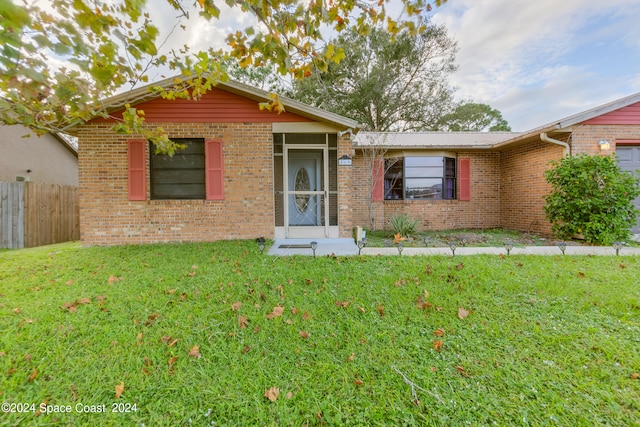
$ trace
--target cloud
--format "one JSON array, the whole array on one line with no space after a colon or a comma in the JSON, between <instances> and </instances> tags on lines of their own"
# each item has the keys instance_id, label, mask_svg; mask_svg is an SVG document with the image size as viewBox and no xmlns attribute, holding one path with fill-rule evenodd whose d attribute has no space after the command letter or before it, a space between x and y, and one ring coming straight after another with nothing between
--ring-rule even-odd
<instances>
[{"instance_id":1,"label":"cloud","mask_svg":"<svg viewBox=\"0 0 640 427\"><path fill-rule=\"evenodd\" d=\"M600 102L612 100L611 95L627 96L638 88L638 66L633 66L636 74L623 74L617 69L617 77L608 76L604 73L614 72L615 64L609 64L609 70L596 55L613 55L612 50L626 50L614 60L640 54L640 31L634 17L640 16L640 4L633 0L611 0L607 2L594 2L590 0L469 0L455 0L436 10L433 21L445 25L453 37L458 41L460 50L457 59L460 69L452 78L452 84L458 88L457 97L489 104L500 110L515 130L525 130L595 106ZM635 84L631 84L631 75L635 76Z\"/></svg>"}]
</instances>

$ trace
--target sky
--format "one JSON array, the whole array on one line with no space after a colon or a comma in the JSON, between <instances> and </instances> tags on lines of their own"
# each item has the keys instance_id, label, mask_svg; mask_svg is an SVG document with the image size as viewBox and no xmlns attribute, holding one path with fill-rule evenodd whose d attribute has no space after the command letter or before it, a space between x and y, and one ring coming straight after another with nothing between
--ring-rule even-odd
<instances>
[{"instance_id":1,"label":"sky","mask_svg":"<svg viewBox=\"0 0 640 427\"><path fill-rule=\"evenodd\" d=\"M444 25L458 44L457 64L460 69L450 77L451 84L456 87L456 99L488 104L501 112L514 131L525 131L563 118L640 91L640 0L450 0L442 6L432 10L433 23ZM233 31L253 25L252 18L238 12L230 12L223 6L222 18L213 24L191 18L188 31L176 30L164 48L179 47L185 43L194 51L212 46L223 47L226 35ZM160 27L171 28L177 13L154 6L151 12L153 19L165 23ZM151 75L152 81L164 77Z\"/></svg>"},{"instance_id":2,"label":"sky","mask_svg":"<svg viewBox=\"0 0 640 427\"><path fill-rule=\"evenodd\" d=\"M451 78L451 83L458 88L455 95L459 98L488 104L502 112L514 131L524 131L549 123L640 91L640 2L636 0L450 0L434 12L433 22L444 25L458 44L457 62L459 69Z\"/></svg>"}]
</instances>

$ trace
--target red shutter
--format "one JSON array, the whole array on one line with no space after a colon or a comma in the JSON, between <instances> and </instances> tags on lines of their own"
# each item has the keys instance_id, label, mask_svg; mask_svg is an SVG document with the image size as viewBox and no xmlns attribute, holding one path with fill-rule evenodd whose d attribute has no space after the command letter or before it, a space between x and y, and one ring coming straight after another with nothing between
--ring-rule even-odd
<instances>
[{"instance_id":1,"label":"red shutter","mask_svg":"<svg viewBox=\"0 0 640 427\"><path fill-rule=\"evenodd\" d=\"M143 140L128 140L128 196L129 200L146 200L146 149L147 141Z\"/></svg>"},{"instance_id":2,"label":"red shutter","mask_svg":"<svg viewBox=\"0 0 640 427\"><path fill-rule=\"evenodd\" d=\"M223 170L223 143L219 140L205 140L206 188L206 200L224 200L224 187L223 183L224 179Z\"/></svg>"},{"instance_id":3,"label":"red shutter","mask_svg":"<svg viewBox=\"0 0 640 427\"><path fill-rule=\"evenodd\" d=\"M463 200L466 201L471 200L471 193L470 184L471 180L470 173L470 159L466 158L464 159L459 159L458 163L459 189L459 200Z\"/></svg>"},{"instance_id":4,"label":"red shutter","mask_svg":"<svg viewBox=\"0 0 640 427\"><path fill-rule=\"evenodd\" d=\"M374 159L372 165L372 194L371 196L373 201L384 201L384 159Z\"/></svg>"}]
</instances>

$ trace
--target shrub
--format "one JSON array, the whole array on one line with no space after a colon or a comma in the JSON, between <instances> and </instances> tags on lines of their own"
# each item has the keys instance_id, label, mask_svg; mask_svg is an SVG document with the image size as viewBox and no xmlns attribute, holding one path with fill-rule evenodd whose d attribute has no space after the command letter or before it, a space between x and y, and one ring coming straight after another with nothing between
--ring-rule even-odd
<instances>
[{"instance_id":1,"label":"shrub","mask_svg":"<svg viewBox=\"0 0 640 427\"><path fill-rule=\"evenodd\" d=\"M390 225L394 234L399 234L403 237L408 237L414 234L419 223L419 219L413 219L409 217L406 213L400 215L394 214L390 221Z\"/></svg>"},{"instance_id":2,"label":"shrub","mask_svg":"<svg viewBox=\"0 0 640 427\"><path fill-rule=\"evenodd\" d=\"M588 243L609 244L617 240L622 240L629 237L631 227L635 224L638 212L633 205L633 201L640 193L640 178L621 170L613 157L583 155L566 156L558 162L552 162L552 169L547 170L545 174L547 182L552 185L552 192L545 197L545 211L547 219L552 222L552 229L560 238L570 238L576 235L582 235Z\"/></svg>"}]
</instances>

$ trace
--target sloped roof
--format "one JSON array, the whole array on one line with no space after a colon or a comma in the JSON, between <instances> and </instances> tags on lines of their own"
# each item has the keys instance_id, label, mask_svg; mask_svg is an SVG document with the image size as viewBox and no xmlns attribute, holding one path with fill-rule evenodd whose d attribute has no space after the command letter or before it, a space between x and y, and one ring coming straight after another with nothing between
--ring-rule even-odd
<instances>
[{"instance_id":1,"label":"sloped roof","mask_svg":"<svg viewBox=\"0 0 640 427\"><path fill-rule=\"evenodd\" d=\"M403 133L385 132L359 132L356 136L354 140L357 147L375 147L391 149L398 148L422 148L445 149L491 149L498 143L503 141L520 135L520 133L512 132L407 132Z\"/></svg>"},{"instance_id":2,"label":"sloped roof","mask_svg":"<svg viewBox=\"0 0 640 427\"><path fill-rule=\"evenodd\" d=\"M640 92L634 94L534 128L524 132L440 132L390 133L361 132L354 138L354 146L362 148L372 146L384 148L414 148L437 149L474 149L497 150L504 149L510 146L522 144L540 139L540 133L559 134L571 132L573 126L640 102Z\"/></svg>"},{"instance_id":3,"label":"sloped roof","mask_svg":"<svg viewBox=\"0 0 640 427\"><path fill-rule=\"evenodd\" d=\"M300 102L284 96L279 96L279 99L286 111L297 114L315 121L324 122L335 126L339 128L350 128L357 132L360 126L356 121ZM106 111L111 112L123 109L126 103L130 103L134 105L160 97L157 93L148 91L151 86L156 86L168 88L174 85L175 76L158 82L135 89L103 100L101 105ZM258 102L264 102L269 101L269 92L252 86L231 80L218 83L216 87Z\"/></svg>"},{"instance_id":4,"label":"sloped roof","mask_svg":"<svg viewBox=\"0 0 640 427\"><path fill-rule=\"evenodd\" d=\"M631 105L640 102L640 91L638 93L580 112L526 131L517 136L505 140L497 144L495 148L499 148L514 144L525 142L534 138L538 138L541 133L567 133L571 132L573 126Z\"/></svg>"}]
</instances>

